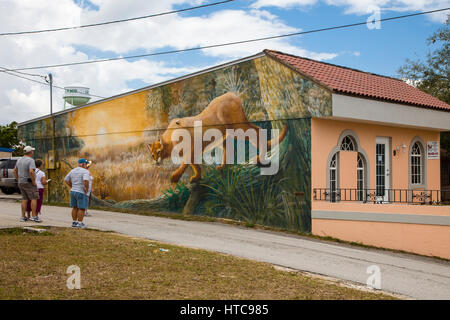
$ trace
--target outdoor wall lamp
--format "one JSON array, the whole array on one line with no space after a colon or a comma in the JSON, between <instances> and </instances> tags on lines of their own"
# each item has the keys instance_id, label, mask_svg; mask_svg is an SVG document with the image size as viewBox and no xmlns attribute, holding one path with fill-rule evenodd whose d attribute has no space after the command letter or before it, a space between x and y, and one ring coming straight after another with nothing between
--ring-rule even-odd
<instances>
[{"instance_id":1,"label":"outdoor wall lamp","mask_svg":"<svg viewBox=\"0 0 450 320\"><path fill-rule=\"evenodd\" d=\"M403 143L402 145L397 146L393 152L393 155L396 156L398 152L399 153L400 152L400 148L404 149L403 150L403 153L407 152L406 151L407 146Z\"/></svg>"}]
</instances>

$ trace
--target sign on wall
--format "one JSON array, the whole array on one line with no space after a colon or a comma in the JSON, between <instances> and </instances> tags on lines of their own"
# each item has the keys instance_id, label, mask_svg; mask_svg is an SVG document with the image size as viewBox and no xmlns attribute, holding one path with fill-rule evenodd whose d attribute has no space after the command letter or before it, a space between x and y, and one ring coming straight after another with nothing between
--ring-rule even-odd
<instances>
[{"instance_id":1,"label":"sign on wall","mask_svg":"<svg viewBox=\"0 0 450 320\"><path fill-rule=\"evenodd\" d=\"M46 168L49 169L55 169L55 154L54 150L49 150L47 155L47 159Z\"/></svg>"},{"instance_id":2,"label":"sign on wall","mask_svg":"<svg viewBox=\"0 0 450 320\"><path fill-rule=\"evenodd\" d=\"M437 141L427 141L427 159L439 159L439 142Z\"/></svg>"}]
</instances>

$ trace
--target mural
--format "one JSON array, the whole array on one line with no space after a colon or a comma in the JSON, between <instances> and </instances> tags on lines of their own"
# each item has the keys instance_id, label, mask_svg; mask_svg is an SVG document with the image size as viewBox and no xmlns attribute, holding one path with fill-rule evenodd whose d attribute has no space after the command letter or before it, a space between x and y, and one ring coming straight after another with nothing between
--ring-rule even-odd
<instances>
[{"instance_id":1,"label":"mural","mask_svg":"<svg viewBox=\"0 0 450 320\"><path fill-rule=\"evenodd\" d=\"M90 170L94 178L94 204L112 207L181 212L227 218L299 231L310 231L311 224L310 211L311 185L310 162L310 117L331 116L331 93L267 56L263 56L168 84L118 97L55 116L55 144L57 169L48 172L52 182L49 188L50 201L68 201L68 190L63 184L63 178L79 157L86 157L94 162ZM192 119L201 119L209 125L221 130L232 123L241 128L260 128L269 130L268 144L278 144L279 171L274 175L261 175L261 165L252 163L249 156L240 164L203 164L192 166L174 164L169 157L161 157L170 128L191 127ZM19 134L27 143L36 147L36 157L46 159L53 145L51 119L43 119L20 126ZM224 151L223 144L214 145L212 153L220 158ZM211 102L223 99L228 96L227 104L219 106ZM279 136L270 136L270 129L279 129ZM253 148L251 141L246 141L248 152Z\"/></svg>"}]
</instances>

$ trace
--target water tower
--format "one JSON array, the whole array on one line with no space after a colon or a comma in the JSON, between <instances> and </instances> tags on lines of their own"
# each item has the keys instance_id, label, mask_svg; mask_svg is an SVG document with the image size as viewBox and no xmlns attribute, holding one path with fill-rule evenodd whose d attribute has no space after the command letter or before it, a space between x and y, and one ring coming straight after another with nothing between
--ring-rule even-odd
<instances>
[{"instance_id":1,"label":"water tower","mask_svg":"<svg viewBox=\"0 0 450 320\"><path fill-rule=\"evenodd\" d=\"M90 94L89 93L89 88L80 86L69 86L64 88L65 92L63 96L64 101L64 109L66 109L66 104L69 104L69 109L72 105L78 107L88 103L91 98Z\"/></svg>"}]
</instances>

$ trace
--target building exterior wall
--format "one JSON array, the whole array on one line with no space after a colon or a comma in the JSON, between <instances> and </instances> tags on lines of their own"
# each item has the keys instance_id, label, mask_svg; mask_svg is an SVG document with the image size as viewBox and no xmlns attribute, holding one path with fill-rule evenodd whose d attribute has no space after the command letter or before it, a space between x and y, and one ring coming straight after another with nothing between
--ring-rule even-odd
<instances>
[{"instance_id":1,"label":"building exterior wall","mask_svg":"<svg viewBox=\"0 0 450 320\"><path fill-rule=\"evenodd\" d=\"M333 93L332 97L333 113L333 118L346 119L349 121L364 121L372 123L377 123L381 125L394 126L406 126L425 129L432 128L437 131L450 131L450 112L441 110L426 109L422 107L407 105L403 104L347 95L341 94Z\"/></svg>"},{"instance_id":2,"label":"building exterior wall","mask_svg":"<svg viewBox=\"0 0 450 320\"><path fill-rule=\"evenodd\" d=\"M438 131L424 130L411 128L375 125L368 123L363 123L316 118L311 120L312 140L312 188L327 188L327 166L328 156L333 149L337 146L340 135L346 130L351 130L356 134L362 148L367 155L370 169L369 176L370 184L366 187L373 190L376 186L375 153L376 137L391 137L391 144L393 149L404 144L408 147L400 149L396 156L391 155L392 167L391 177L392 183L392 189L409 189L409 148L411 143L415 137L420 137L422 141L426 144L427 141L439 141L440 135ZM430 190L440 190L440 160L427 160L425 155L426 165L426 188Z\"/></svg>"},{"instance_id":3,"label":"building exterior wall","mask_svg":"<svg viewBox=\"0 0 450 320\"><path fill-rule=\"evenodd\" d=\"M449 232L450 226L392 223L364 221L353 221L322 219L313 219L313 225L312 230L313 234L323 236L329 236L343 240L353 242L385 248L415 253L424 255L450 259Z\"/></svg>"},{"instance_id":4,"label":"building exterior wall","mask_svg":"<svg viewBox=\"0 0 450 320\"><path fill-rule=\"evenodd\" d=\"M12 152L8 152L0 151L0 158L8 158L12 156Z\"/></svg>"},{"instance_id":5,"label":"building exterior wall","mask_svg":"<svg viewBox=\"0 0 450 320\"><path fill-rule=\"evenodd\" d=\"M50 199L54 201L68 201L68 190L62 183L64 176L75 164L78 157L85 157L94 161L91 171L94 177L94 203L108 206L180 212L189 198L192 186L188 181L192 173L190 167L175 188L170 184L170 176L177 167L170 160L157 167L152 162L146 145L159 139L172 119L198 115L215 98L228 92L233 92L241 99L245 113L249 121L263 129L279 129L288 124L288 134L279 147L280 168L276 175L270 176L261 176L259 167L251 164L228 165L222 173L215 169L215 165L202 165L202 178L199 183L207 187L206 192L197 206L195 213L230 218L294 230L311 231L310 207L311 180L310 165L310 117L331 116L331 93L270 58L265 56L146 90L134 93L67 112L56 116L56 132L55 147L56 169L50 170L49 175L53 180L49 188ZM50 160L52 147L52 122L48 118L19 126L19 136L29 144L36 147L36 157ZM304 193L303 199L294 195Z\"/></svg>"},{"instance_id":6,"label":"building exterior wall","mask_svg":"<svg viewBox=\"0 0 450 320\"><path fill-rule=\"evenodd\" d=\"M7 158L11 157L14 150L9 148L0 147L0 158Z\"/></svg>"},{"instance_id":7,"label":"building exterior wall","mask_svg":"<svg viewBox=\"0 0 450 320\"><path fill-rule=\"evenodd\" d=\"M450 205L430 205L387 203L363 203L359 201L340 201L336 202L312 200L312 233L322 236L330 236L349 241L359 242L364 244L407 251L426 255L450 258ZM352 134L356 137L359 148L358 152L363 152L366 158L368 170L368 182L365 188L376 189L375 164L375 153L376 137L390 137L392 149L405 144L406 148L401 147L395 156L391 153L391 189L411 189L409 173L409 157L410 143L419 139L426 145L427 141L439 141L440 132L413 128L386 126L375 124L316 118L311 120L311 156L312 188L329 188L327 177L327 163L330 158L330 151L339 149L338 142L340 136L347 134ZM425 189L440 190L440 160L430 160L424 155L426 171L426 178ZM341 167L350 165L355 169L348 168L342 170L356 171L354 161L346 161L339 163ZM351 184L346 177L341 179L347 189ZM353 158L357 152L339 152L344 153L354 153ZM356 179L353 174L350 179Z\"/></svg>"}]
</instances>

